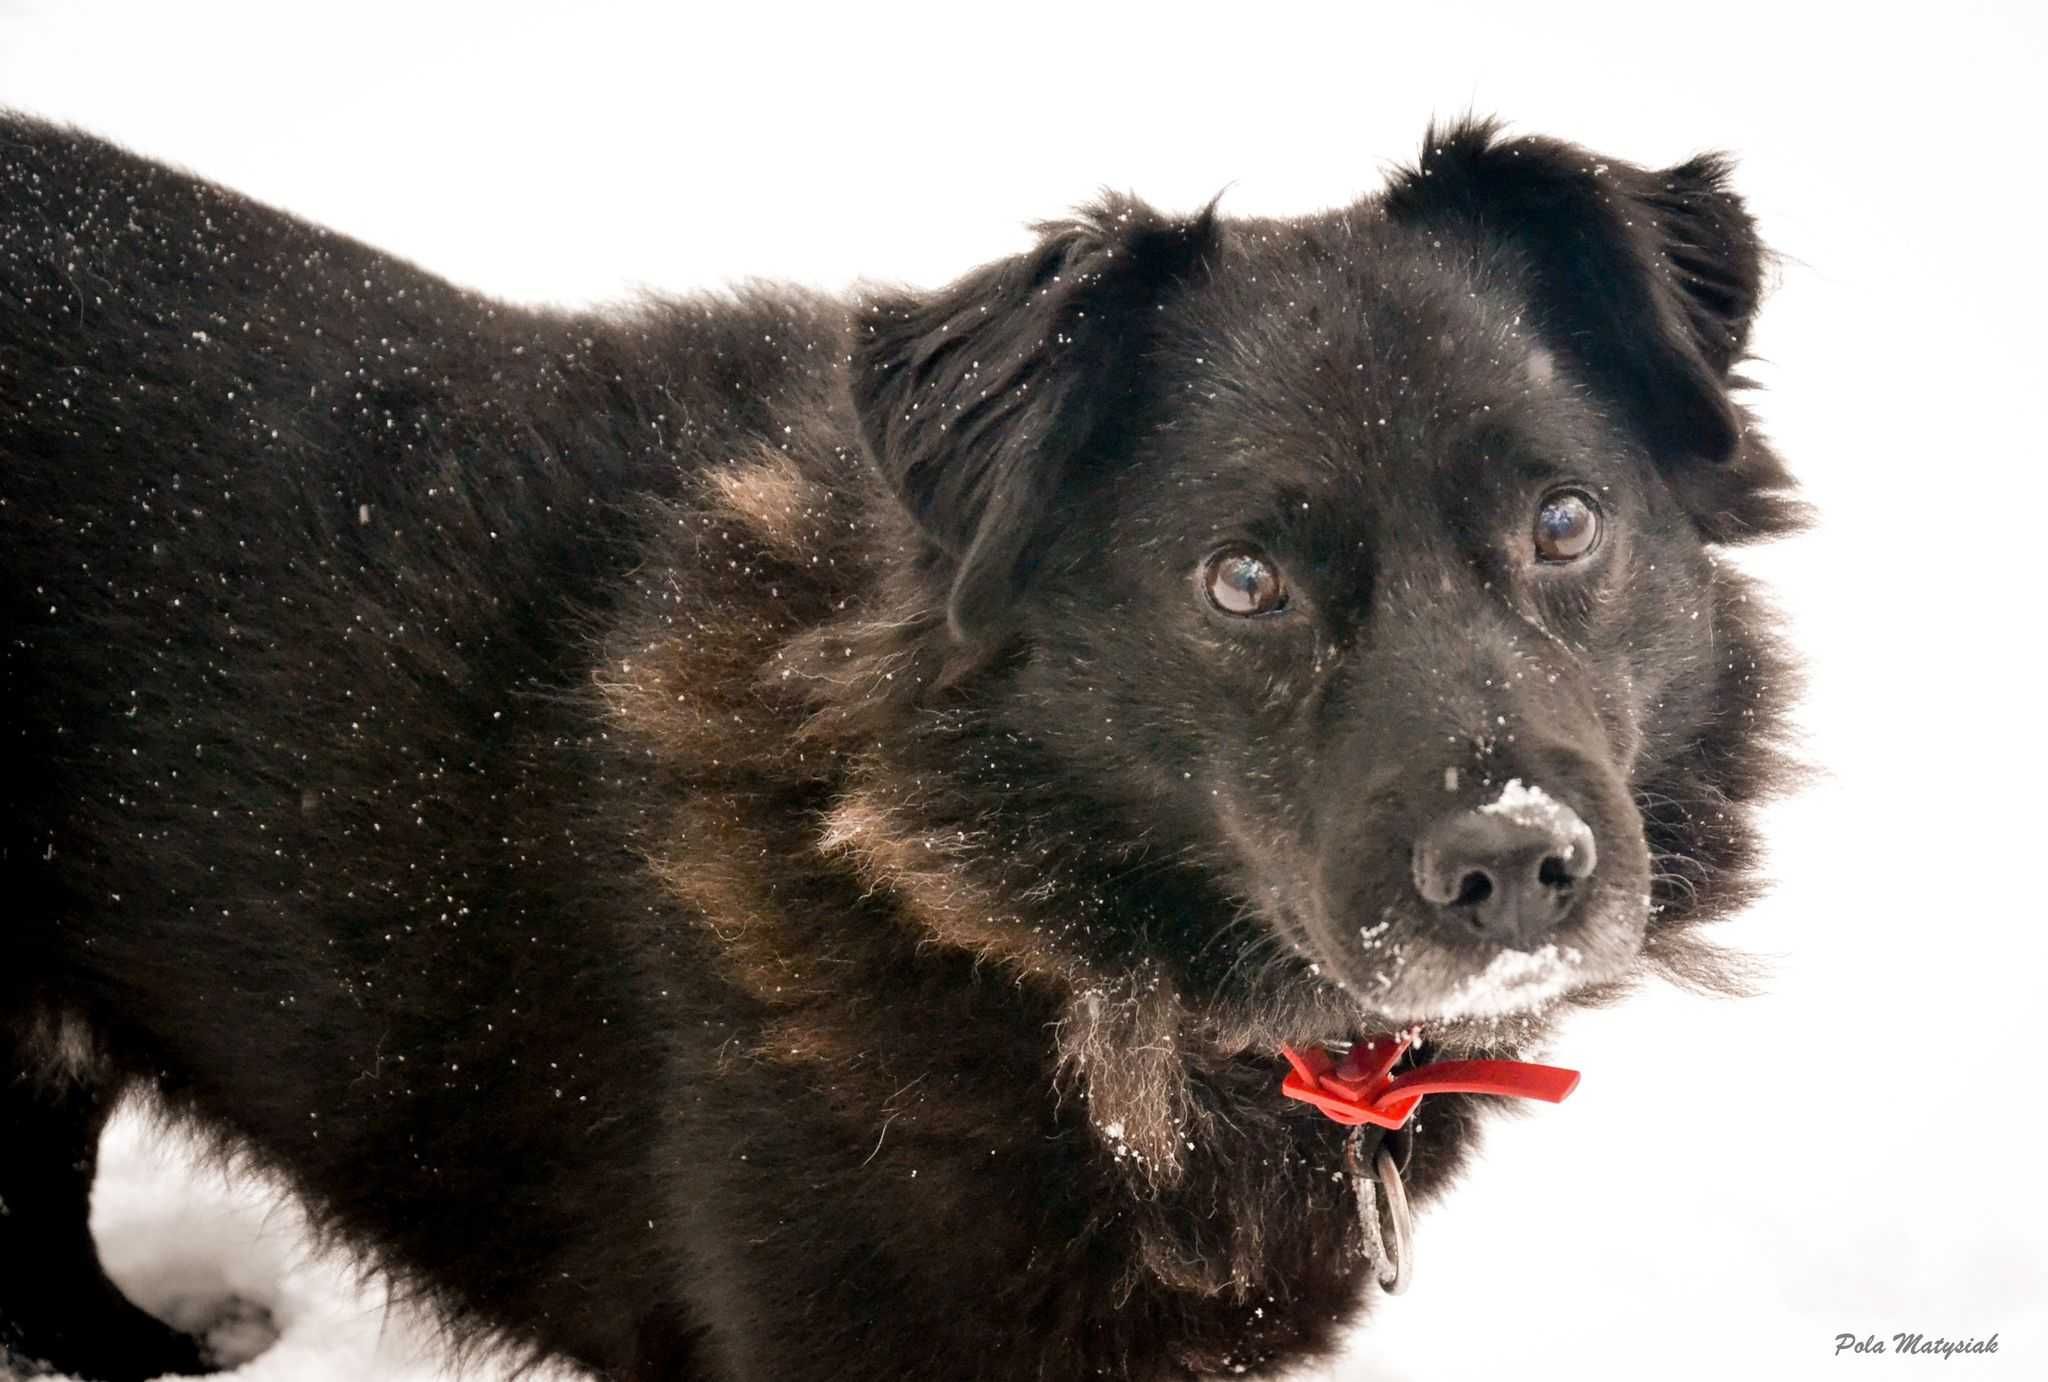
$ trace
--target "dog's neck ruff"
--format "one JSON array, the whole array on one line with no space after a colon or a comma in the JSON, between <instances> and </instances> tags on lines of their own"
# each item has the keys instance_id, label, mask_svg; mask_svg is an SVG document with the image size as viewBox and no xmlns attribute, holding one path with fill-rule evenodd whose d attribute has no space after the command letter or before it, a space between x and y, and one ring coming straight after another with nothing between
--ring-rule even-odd
<instances>
[{"instance_id":1,"label":"dog's neck ruff","mask_svg":"<svg viewBox=\"0 0 2048 1382\"><path fill-rule=\"evenodd\" d=\"M1473 1093L1561 1102L1577 1087L1578 1071L1513 1060L1441 1061L1394 1077L1391 1070L1421 1033L1417 1027L1399 1033L1378 1035L1358 1042L1339 1058L1319 1046L1301 1050L1283 1044L1282 1053L1292 1069L1281 1085L1283 1095L1312 1105L1334 1121L1347 1126L1370 1124L1390 1131L1402 1128L1426 1095L1442 1093Z\"/></svg>"}]
</instances>

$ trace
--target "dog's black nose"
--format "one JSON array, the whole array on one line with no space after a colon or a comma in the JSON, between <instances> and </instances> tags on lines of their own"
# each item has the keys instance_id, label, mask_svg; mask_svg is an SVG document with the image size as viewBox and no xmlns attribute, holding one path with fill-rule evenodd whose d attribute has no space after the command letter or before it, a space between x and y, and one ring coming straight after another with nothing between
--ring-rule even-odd
<instances>
[{"instance_id":1,"label":"dog's black nose","mask_svg":"<svg viewBox=\"0 0 2048 1382\"><path fill-rule=\"evenodd\" d=\"M1451 939L1521 945L1534 940L1569 917L1597 861L1593 832L1571 808L1537 790L1512 782L1497 802L1443 817L1423 833L1414 846L1411 865L1416 889L1431 906L1441 929Z\"/></svg>"}]
</instances>

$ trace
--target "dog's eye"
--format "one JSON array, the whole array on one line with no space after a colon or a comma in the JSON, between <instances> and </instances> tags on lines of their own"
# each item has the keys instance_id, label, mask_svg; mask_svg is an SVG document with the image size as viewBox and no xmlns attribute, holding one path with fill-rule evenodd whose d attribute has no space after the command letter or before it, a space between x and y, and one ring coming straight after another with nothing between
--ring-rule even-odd
<instances>
[{"instance_id":1,"label":"dog's eye","mask_svg":"<svg viewBox=\"0 0 2048 1382\"><path fill-rule=\"evenodd\" d=\"M1246 617L1275 613L1285 608L1287 601L1285 584L1277 567L1257 549L1245 544L1233 544L1217 550L1208 557L1201 570L1201 582L1211 603L1225 613Z\"/></svg>"},{"instance_id":2,"label":"dog's eye","mask_svg":"<svg viewBox=\"0 0 2048 1382\"><path fill-rule=\"evenodd\" d=\"M1599 541L1601 525L1600 514L1590 497L1576 489L1553 493L1544 500L1536 519L1534 538L1536 553L1542 561L1556 563L1574 561L1588 554Z\"/></svg>"}]
</instances>

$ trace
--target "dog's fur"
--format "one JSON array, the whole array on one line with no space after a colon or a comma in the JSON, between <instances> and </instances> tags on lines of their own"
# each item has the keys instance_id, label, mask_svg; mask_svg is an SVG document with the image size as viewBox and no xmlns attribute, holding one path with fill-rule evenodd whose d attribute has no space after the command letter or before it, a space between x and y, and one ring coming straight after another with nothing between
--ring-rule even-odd
<instances>
[{"instance_id":1,"label":"dog's fur","mask_svg":"<svg viewBox=\"0 0 2048 1382\"><path fill-rule=\"evenodd\" d=\"M1148 1379L1255 1370L1323 1350L1369 1291L1340 1127L1281 1097L1278 1049L1422 1019L1442 1050L1512 1054L1540 1040L1552 1005L1499 1001L1476 978L1492 950L1438 938L1408 876L1421 824L1523 778L1572 803L1599 840L1599 874L1572 928L1571 1001L1597 1000L1653 966L1712 983L1713 957L1687 930L1752 893L1745 807L1783 776L1774 727L1787 680L1754 589L1712 552L1796 526L1787 476L1730 394L1761 288L1761 247L1716 158L1653 172L1469 121L1444 130L1375 198L1299 221L1172 217L1115 196L940 292L838 301L767 288L586 316L497 306L374 251L78 134L14 116L0 130L0 562L5 923L0 923L0 1341L91 1377L137 1377L197 1360L106 1286L83 1228L92 1140L113 1098L135 1088L291 1181L327 1232L438 1305L459 1341L502 1340L625 1379ZM1193 572L1232 539L1275 553L1293 586L1286 617L1233 621L1200 600ZM1529 515L1557 482L1598 494L1608 529L1596 559L1553 571L1528 559ZM1424 1108L1407 1179L1424 1198L1460 1163L1477 1105L1449 1095Z\"/></svg>"}]
</instances>

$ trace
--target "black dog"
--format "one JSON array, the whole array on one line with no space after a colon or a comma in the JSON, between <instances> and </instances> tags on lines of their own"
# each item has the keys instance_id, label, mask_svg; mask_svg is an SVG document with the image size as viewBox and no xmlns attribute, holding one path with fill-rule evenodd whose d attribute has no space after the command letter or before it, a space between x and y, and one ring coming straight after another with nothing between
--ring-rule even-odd
<instances>
[{"instance_id":1,"label":"black dog","mask_svg":"<svg viewBox=\"0 0 2048 1382\"><path fill-rule=\"evenodd\" d=\"M1469 123L1441 132L1381 196L1302 221L1177 219L1113 198L939 293L839 302L765 290L589 316L498 307L358 245L78 134L11 117L0 140L0 488L6 922L0 925L0 1338L19 1355L106 1380L199 1366L193 1345L127 1305L101 1276L85 1226L95 1136L115 1096L136 1088L293 1182L327 1232L436 1302L458 1342L504 1341L624 1379L1151 1379L1254 1369L1314 1355L1362 1307L1377 1269L1342 1128L1280 1092L1282 1044L1314 1049L1421 1022L1436 1054L1509 1056L1539 1039L1558 1004L1607 996L1650 967L1712 983L1714 956L1687 931L1752 888L1744 806L1783 777L1773 718L1787 683L1757 594L1712 551L1796 526L1786 475L1729 395L1760 290L1760 245L1714 158L1655 172ZM1407 1187L1427 1196L1464 1155L1479 1101L1450 1094L1401 1135Z\"/></svg>"}]
</instances>

